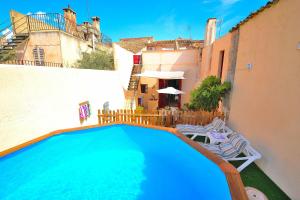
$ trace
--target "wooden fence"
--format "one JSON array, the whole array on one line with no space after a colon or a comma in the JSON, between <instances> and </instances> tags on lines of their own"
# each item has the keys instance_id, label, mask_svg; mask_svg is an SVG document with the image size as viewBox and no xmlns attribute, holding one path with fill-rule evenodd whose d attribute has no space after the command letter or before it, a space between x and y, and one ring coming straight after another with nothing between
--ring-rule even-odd
<instances>
[{"instance_id":1,"label":"wooden fence","mask_svg":"<svg viewBox=\"0 0 300 200\"><path fill-rule=\"evenodd\" d=\"M159 126L172 127L176 126L176 124L184 124L201 125L205 125L209 123L216 117L223 118L223 114L219 112L194 111L168 111L164 110L160 111L148 111L126 110L118 110L110 111L98 110L98 120L99 124L104 124L120 122L129 123L141 124L150 125L155 125Z\"/></svg>"}]
</instances>

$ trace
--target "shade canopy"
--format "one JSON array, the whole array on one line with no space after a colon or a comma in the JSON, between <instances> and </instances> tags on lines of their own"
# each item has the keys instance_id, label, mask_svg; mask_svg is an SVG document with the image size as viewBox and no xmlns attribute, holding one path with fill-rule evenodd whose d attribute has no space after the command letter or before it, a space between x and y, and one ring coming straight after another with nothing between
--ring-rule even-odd
<instances>
[{"instance_id":1,"label":"shade canopy","mask_svg":"<svg viewBox=\"0 0 300 200\"><path fill-rule=\"evenodd\" d=\"M182 71L145 71L139 74L134 75L136 76L145 77L151 78L166 79L184 79L184 72Z\"/></svg>"},{"instance_id":2,"label":"shade canopy","mask_svg":"<svg viewBox=\"0 0 300 200\"><path fill-rule=\"evenodd\" d=\"M183 94L185 93L172 87L168 87L166 88L157 90L158 93L169 94L178 95L179 94Z\"/></svg>"}]
</instances>

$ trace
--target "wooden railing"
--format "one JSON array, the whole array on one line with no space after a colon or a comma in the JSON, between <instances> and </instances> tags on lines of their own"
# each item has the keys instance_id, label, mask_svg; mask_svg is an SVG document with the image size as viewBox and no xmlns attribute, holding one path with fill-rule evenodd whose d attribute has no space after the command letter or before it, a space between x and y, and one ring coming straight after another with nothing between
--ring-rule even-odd
<instances>
[{"instance_id":1,"label":"wooden railing","mask_svg":"<svg viewBox=\"0 0 300 200\"><path fill-rule=\"evenodd\" d=\"M169 127L173 127L177 124L205 125L209 123L216 117L223 118L223 114L219 112L194 111L174 111L176 112L168 111L149 111L123 110L118 110L112 111L98 110L98 124L119 123L130 123L139 124L152 125Z\"/></svg>"}]
</instances>

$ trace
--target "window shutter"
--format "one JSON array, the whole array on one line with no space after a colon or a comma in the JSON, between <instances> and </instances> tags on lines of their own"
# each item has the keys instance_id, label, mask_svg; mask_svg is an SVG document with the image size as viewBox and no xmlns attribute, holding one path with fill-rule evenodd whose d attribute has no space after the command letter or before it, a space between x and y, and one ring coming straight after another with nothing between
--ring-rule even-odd
<instances>
[{"instance_id":1,"label":"window shutter","mask_svg":"<svg viewBox=\"0 0 300 200\"><path fill-rule=\"evenodd\" d=\"M45 60L44 49L39 47L37 47L33 49L33 53L35 65L40 66L44 66L45 64Z\"/></svg>"}]
</instances>

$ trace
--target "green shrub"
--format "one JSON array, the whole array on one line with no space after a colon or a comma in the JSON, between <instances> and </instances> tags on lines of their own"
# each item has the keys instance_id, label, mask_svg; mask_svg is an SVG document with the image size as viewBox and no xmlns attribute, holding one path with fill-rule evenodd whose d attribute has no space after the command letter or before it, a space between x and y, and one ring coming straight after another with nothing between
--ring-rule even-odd
<instances>
[{"instance_id":1,"label":"green shrub","mask_svg":"<svg viewBox=\"0 0 300 200\"><path fill-rule=\"evenodd\" d=\"M137 112L143 112L144 111L144 107L142 106L137 106L136 109Z\"/></svg>"},{"instance_id":2,"label":"green shrub","mask_svg":"<svg viewBox=\"0 0 300 200\"><path fill-rule=\"evenodd\" d=\"M15 60L16 58L16 54L14 50L7 51L3 50L2 51L0 54L0 62L5 62L11 60Z\"/></svg>"},{"instance_id":3,"label":"green shrub","mask_svg":"<svg viewBox=\"0 0 300 200\"><path fill-rule=\"evenodd\" d=\"M191 109L201 109L207 111L215 111L218 109L219 103L226 94L230 91L231 87L231 83L227 82L221 83L221 79L214 76L210 76L205 79L204 79L199 87L195 89L191 92L191 99L190 104L186 105Z\"/></svg>"},{"instance_id":4,"label":"green shrub","mask_svg":"<svg viewBox=\"0 0 300 200\"><path fill-rule=\"evenodd\" d=\"M87 52L82 53L82 59L78 60L77 63L78 68L87 69L107 70L114 70L113 54L109 52L101 50L98 50L91 53L85 53Z\"/></svg>"}]
</instances>

